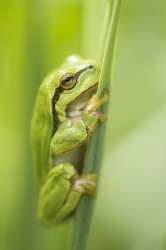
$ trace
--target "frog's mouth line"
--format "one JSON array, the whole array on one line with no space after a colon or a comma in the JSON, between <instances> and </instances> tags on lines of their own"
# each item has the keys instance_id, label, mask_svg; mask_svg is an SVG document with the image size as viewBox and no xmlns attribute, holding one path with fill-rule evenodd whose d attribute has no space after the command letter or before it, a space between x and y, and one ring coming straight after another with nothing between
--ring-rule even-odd
<instances>
[{"instance_id":1,"label":"frog's mouth line","mask_svg":"<svg viewBox=\"0 0 166 250\"><path fill-rule=\"evenodd\" d=\"M75 99L69 103L65 111L66 113L67 118L70 119L79 120L81 117L83 110L93 95L97 92L98 82L92 86L82 93Z\"/></svg>"}]
</instances>

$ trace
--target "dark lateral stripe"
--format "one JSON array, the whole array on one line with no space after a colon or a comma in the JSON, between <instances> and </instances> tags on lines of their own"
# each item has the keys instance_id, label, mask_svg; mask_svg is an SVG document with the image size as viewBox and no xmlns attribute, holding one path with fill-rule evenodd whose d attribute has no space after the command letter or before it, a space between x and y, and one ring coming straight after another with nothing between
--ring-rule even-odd
<instances>
[{"instance_id":1,"label":"dark lateral stripe","mask_svg":"<svg viewBox=\"0 0 166 250\"><path fill-rule=\"evenodd\" d=\"M79 77L84 71L91 69L95 68L94 67L93 65L91 65L87 66L87 67L82 69L75 74L77 81Z\"/></svg>"},{"instance_id":2,"label":"dark lateral stripe","mask_svg":"<svg viewBox=\"0 0 166 250\"><path fill-rule=\"evenodd\" d=\"M59 99L61 94L64 90L60 85L56 90L55 88L55 92L54 95L52 99L52 106L53 122L53 127L52 136L53 136L57 129L60 122L56 111L55 108L56 103Z\"/></svg>"}]
</instances>

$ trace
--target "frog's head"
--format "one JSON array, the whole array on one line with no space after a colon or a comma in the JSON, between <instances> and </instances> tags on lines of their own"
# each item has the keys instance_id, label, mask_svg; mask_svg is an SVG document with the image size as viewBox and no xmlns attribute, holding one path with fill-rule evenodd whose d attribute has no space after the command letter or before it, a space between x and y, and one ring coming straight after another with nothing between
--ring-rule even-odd
<instances>
[{"instance_id":1,"label":"frog's head","mask_svg":"<svg viewBox=\"0 0 166 250\"><path fill-rule=\"evenodd\" d=\"M100 73L100 65L96 61L92 60L87 60L82 58L78 56L73 55L73 56L68 57L65 61L56 72L56 79L55 79L57 87L55 91L55 95L58 100L56 100L56 104L55 108L59 118L61 122L65 120L67 115L65 112L69 113L73 112L77 113L83 109L92 96L92 95L96 93L98 85Z\"/></svg>"}]
</instances>

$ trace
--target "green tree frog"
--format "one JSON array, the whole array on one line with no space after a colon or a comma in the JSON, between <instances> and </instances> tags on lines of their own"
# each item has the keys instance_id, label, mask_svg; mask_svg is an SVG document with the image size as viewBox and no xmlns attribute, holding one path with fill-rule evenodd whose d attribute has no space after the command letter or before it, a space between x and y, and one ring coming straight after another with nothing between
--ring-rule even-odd
<instances>
[{"instance_id":1,"label":"green tree frog","mask_svg":"<svg viewBox=\"0 0 166 250\"><path fill-rule=\"evenodd\" d=\"M73 213L83 192L95 197L96 191L96 174L81 175L88 140L94 131L99 120L104 122L107 117L96 110L107 101L108 97L107 91L102 98L96 95L100 73L100 66L95 60L87 60L75 55L70 55L61 66L47 76L41 85L38 92L33 116L31 126L31 138L35 172L37 184L39 192L38 213L37 218L45 225L50 226L59 223L73 214Z\"/></svg>"}]
</instances>

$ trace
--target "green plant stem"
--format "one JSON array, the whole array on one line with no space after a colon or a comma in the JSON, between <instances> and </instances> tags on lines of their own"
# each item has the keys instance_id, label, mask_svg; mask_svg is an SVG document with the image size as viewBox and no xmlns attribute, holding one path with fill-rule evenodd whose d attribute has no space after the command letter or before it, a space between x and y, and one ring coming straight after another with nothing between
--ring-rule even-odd
<instances>
[{"instance_id":1,"label":"green plant stem","mask_svg":"<svg viewBox=\"0 0 166 250\"><path fill-rule=\"evenodd\" d=\"M102 95L104 89L109 88L110 82L110 75L112 64L112 60L115 40L118 22L120 7L121 0L114 0L112 7L112 12L110 8L110 3L107 7L106 14L107 19L110 19L104 21L106 26L104 30L103 39L100 50L103 51L104 49L104 54L102 62L102 67L100 79L100 83L98 89L98 95ZM85 250L87 246L88 239L92 218L94 208L95 200L88 195L83 195L79 203L76 213L75 217L74 232L71 250ZM95 132L91 139L89 144L83 172L84 174L95 173L99 176L103 152L104 142L104 138L106 123L99 123ZM101 112L106 114L107 112L108 103L101 108Z\"/></svg>"},{"instance_id":2,"label":"green plant stem","mask_svg":"<svg viewBox=\"0 0 166 250\"><path fill-rule=\"evenodd\" d=\"M108 19L111 13L111 19L108 31L108 35L106 40L105 42L105 37L103 36L104 38L102 43L101 48L104 48L105 47L103 59L102 64L101 72L97 94L100 96L107 85L110 81L110 75L112 67L113 57L115 41L117 30L119 15L120 10L121 0L115 0L112 9L112 13L110 10L108 14ZM100 61L101 59L101 55L99 59ZM106 24L107 26L108 28L108 24Z\"/></svg>"},{"instance_id":3,"label":"green plant stem","mask_svg":"<svg viewBox=\"0 0 166 250\"><path fill-rule=\"evenodd\" d=\"M96 60L100 62L101 64L103 60L103 57L106 45L110 23L112 11L113 3L109 1L109 2L106 3L105 14L103 24L102 26L101 37L99 41L99 47L98 45L99 49L96 51L98 51Z\"/></svg>"}]
</instances>

